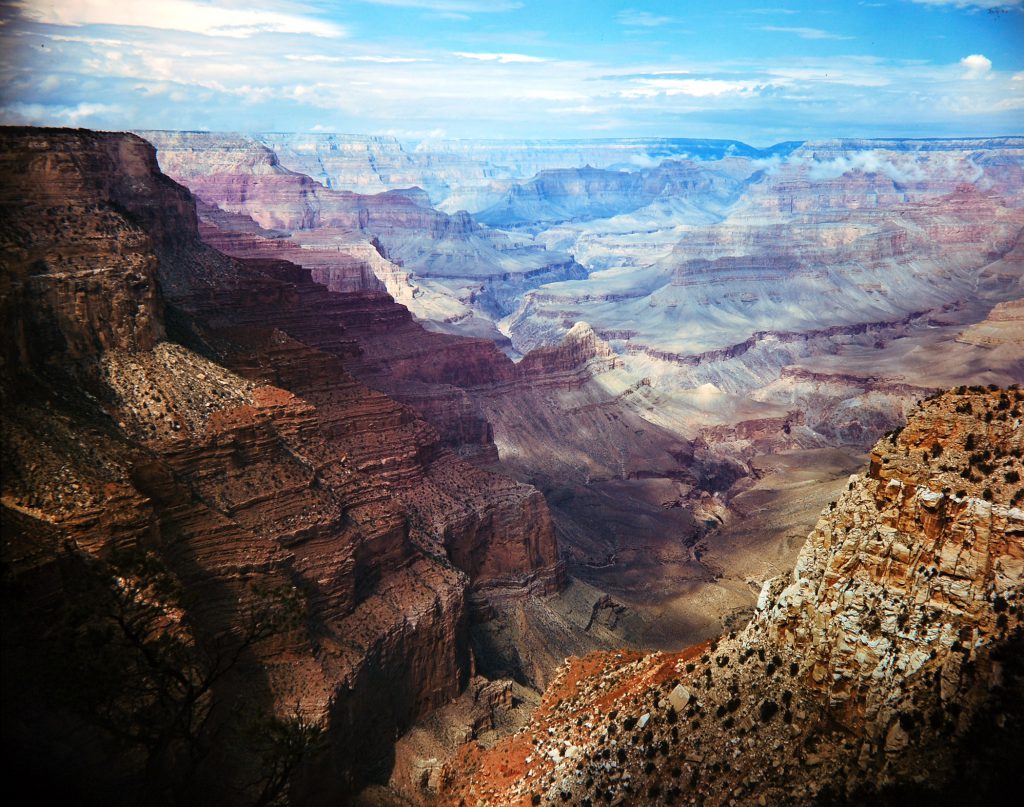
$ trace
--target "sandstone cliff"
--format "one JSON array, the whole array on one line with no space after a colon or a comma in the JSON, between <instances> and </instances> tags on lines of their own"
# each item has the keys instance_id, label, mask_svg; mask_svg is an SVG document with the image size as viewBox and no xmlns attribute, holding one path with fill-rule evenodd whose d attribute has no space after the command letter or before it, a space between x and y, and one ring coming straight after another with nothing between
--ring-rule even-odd
<instances>
[{"instance_id":1,"label":"sandstone cliff","mask_svg":"<svg viewBox=\"0 0 1024 807\"><path fill-rule=\"evenodd\" d=\"M847 491L826 510L804 546L792 576L766 582L748 628L678 654L605 654L569 660L548 690L530 727L487 752L470 746L448 778L447 804L616 803L808 804L910 799L983 804L1010 781L1024 723L1021 598L1024 594L1024 512L1020 509L1022 472L1021 391L977 388L954 390L923 403L904 430L877 443L868 473L851 477Z\"/></svg>"},{"instance_id":2,"label":"sandstone cliff","mask_svg":"<svg viewBox=\"0 0 1024 807\"><path fill-rule=\"evenodd\" d=\"M312 281L307 270L277 260L237 261L201 243L192 195L159 172L152 147L135 136L62 130L8 129L2 133L3 268L0 302L9 329L3 363L4 449L5 684L5 734L20 745L29 769L128 800L152 796L158 781L186 789L177 798L231 801L254 798L249 781L260 743L242 738L234 757L195 755L211 738L200 725L149 748L145 779L132 776L141 761L138 742L114 766L96 766L91 751L110 754L121 736L46 694L61 628L80 605L72 596L83 568L93 568L112 590L147 591L156 584L116 563L127 551L150 558L189 602L162 604L157 636L172 636L181 649L210 647L235 660L190 702L205 704L203 725L220 732L240 709L299 727L319 726L328 740L326 754L292 781L297 799L334 799L389 771L392 742L413 720L458 695L473 671L468 634L468 593L552 591L561 575L548 509L537 490L472 467L454 455L413 411L351 378L344 364L360 353L345 316L360 309ZM270 634L247 626L268 602L268 591L283 592L301 618Z\"/></svg>"}]
</instances>

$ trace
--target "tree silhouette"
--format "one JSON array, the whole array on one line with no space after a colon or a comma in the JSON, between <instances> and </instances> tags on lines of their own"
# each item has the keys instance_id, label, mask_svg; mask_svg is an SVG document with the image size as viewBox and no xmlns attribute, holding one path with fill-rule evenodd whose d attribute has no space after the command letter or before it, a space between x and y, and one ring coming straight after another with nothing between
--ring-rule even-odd
<instances>
[{"instance_id":1,"label":"tree silhouette","mask_svg":"<svg viewBox=\"0 0 1024 807\"><path fill-rule=\"evenodd\" d=\"M323 744L322 727L303 717L297 706L287 718L267 713L263 707L248 701L245 685L227 685L257 643L296 627L303 615L301 595L289 586L253 585L248 599L257 604L244 610L229 632L211 637L191 624L188 592L157 555L138 548L116 550L101 560L68 544L63 552L65 603L47 646L50 653L48 690L56 702L110 738L147 803L194 803L214 795L229 802L265 805L286 803L289 781L296 768ZM204 791L204 783L217 781L215 788Z\"/></svg>"}]
</instances>

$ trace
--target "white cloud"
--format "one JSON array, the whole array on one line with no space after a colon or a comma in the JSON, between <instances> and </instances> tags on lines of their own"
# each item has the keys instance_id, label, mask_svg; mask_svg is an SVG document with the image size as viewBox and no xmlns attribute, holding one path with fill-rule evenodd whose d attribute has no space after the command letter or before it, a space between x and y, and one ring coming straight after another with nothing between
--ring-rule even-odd
<instances>
[{"instance_id":1,"label":"white cloud","mask_svg":"<svg viewBox=\"0 0 1024 807\"><path fill-rule=\"evenodd\" d=\"M912 2L919 4L935 6L954 6L958 8L963 8L974 7L984 9L988 9L1013 8L1021 6L1024 0L912 0Z\"/></svg>"},{"instance_id":2,"label":"white cloud","mask_svg":"<svg viewBox=\"0 0 1024 807\"><path fill-rule=\"evenodd\" d=\"M457 19L466 19L461 14L468 13L492 13L512 11L521 8L523 4L517 0L363 0L374 5L380 5L422 9L435 12Z\"/></svg>"},{"instance_id":3,"label":"white cloud","mask_svg":"<svg viewBox=\"0 0 1024 807\"><path fill-rule=\"evenodd\" d=\"M813 161L809 163L809 177L814 180L829 180L854 171L866 173L882 173L894 181L903 183L923 180L925 176L919 165L912 161L904 166L899 166L892 161L885 158L876 151L865 151L855 153L849 157L841 156L835 159L819 162Z\"/></svg>"},{"instance_id":4,"label":"white cloud","mask_svg":"<svg viewBox=\"0 0 1024 807\"><path fill-rule=\"evenodd\" d=\"M772 67L766 72L790 84L800 83L805 84L834 84L864 87L881 87L888 86L893 82L881 72L852 67L840 67L834 64L827 64L817 67Z\"/></svg>"},{"instance_id":5,"label":"white cloud","mask_svg":"<svg viewBox=\"0 0 1024 807\"><path fill-rule=\"evenodd\" d=\"M426 59L409 57L381 56L366 55L364 56L354 56L350 59L355 62L366 62L382 64L399 64L420 63L430 61Z\"/></svg>"},{"instance_id":6,"label":"white cloud","mask_svg":"<svg viewBox=\"0 0 1024 807\"><path fill-rule=\"evenodd\" d=\"M636 86L620 91L621 97L630 98L655 97L661 95L670 96L688 96L696 98L710 98L731 95L750 94L770 85L762 82L737 80L703 79L671 79L644 78L635 81Z\"/></svg>"},{"instance_id":7,"label":"white cloud","mask_svg":"<svg viewBox=\"0 0 1024 807\"><path fill-rule=\"evenodd\" d=\"M125 111L120 106L98 103L82 102L72 106L56 106L52 105L15 103L3 110L16 121L37 125L51 125L55 122L65 123L76 126L104 115L121 114Z\"/></svg>"},{"instance_id":8,"label":"white cloud","mask_svg":"<svg viewBox=\"0 0 1024 807\"><path fill-rule=\"evenodd\" d=\"M51 34L47 37L53 41L64 42L72 42L113 47L129 45L127 41L118 39L102 38L85 36L65 35Z\"/></svg>"},{"instance_id":9,"label":"white cloud","mask_svg":"<svg viewBox=\"0 0 1024 807\"><path fill-rule=\"evenodd\" d=\"M980 54L971 54L961 59L960 64L966 69L963 78L968 79L977 79L982 77L991 72L992 66L992 62L987 58Z\"/></svg>"},{"instance_id":10,"label":"white cloud","mask_svg":"<svg viewBox=\"0 0 1024 807\"><path fill-rule=\"evenodd\" d=\"M448 133L444 128L436 128L427 130L417 129L406 129L392 128L382 132L385 135L401 139L419 139L423 140L440 139L447 137Z\"/></svg>"},{"instance_id":11,"label":"white cloud","mask_svg":"<svg viewBox=\"0 0 1024 807\"><path fill-rule=\"evenodd\" d=\"M812 40L848 40L853 37L832 33L821 29L806 27L768 26L762 26L761 30L769 32L776 32L793 34L803 39Z\"/></svg>"},{"instance_id":12,"label":"white cloud","mask_svg":"<svg viewBox=\"0 0 1024 807\"><path fill-rule=\"evenodd\" d=\"M939 152L932 154L917 152L902 154L889 151L865 150L829 159L820 160L807 153L781 157L777 155L752 161L754 165L770 175L776 175L788 169L806 169L808 178L814 181L828 181L853 172L883 174L898 184L941 179L974 182L981 176L981 170L976 165L956 154Z\"/></svg>"},{"instance_id":13,"label":"white cloud","mask_svg":"<svg viewBox=\"0 0 1024 807\"><path fill-rule=\"evenodd\" d=\"M515 63L537 63L548 62L545 58L513 53L464 52L454 52L453 55L461 58L481 61L496 62L504 64Z\"/></svg>"},{"instance_id":14,"label":"white cloud","mask_svg":"<svg viewBox=\"0 0 1024 807\"><path fill-rule=\"evenodd\" d=\"M339 56L324 54L285 54L283 58L290 61L313 63L336 64L348 62L367 62L381 64L403 64L424 62L429 60L419 58L369 55Z\"/></svg>"},{"instance_id":15,"label":"white cloud","mask_svg":"<svg viewBox=\"0 0 1024 807\"><path fill-rule=\"evenodd\" d=\"M562 106L548 109L548 114L559 115L576 115L583 116L608 115L612 107L605 105L582 104L574 106Z\"/></svg>"},{"instance_id":16,"label":"white cloud","mask_svg":"<svg viewBox=\"0 0 1024 807\"><path fill-rule=\"evenodd\" d=\"M339 63L345 61L344 57L334 56L323 54L285 54L283 58L290 61L296 61L314 63Z\"/></svg>"},{"instance_id":17,"label":"white cloud","mask_svg":"<svg viewBox=\"0 0 1024 807\"><path fill-rule=\"evenodd\" d=\"M181 31L216 36L242 38L263 32L302 34L329 38L345 36L346 32L343 27L313 17L258 8L241 8L223 3L203 3L196 0L148 0L144 3L121 0L18 0L15 5L27 19L48 24L70 26L96 25L129 26Z\"/></svg>"},{"instance_id":18,"label":"white cloud","mask_svg":"<svg viewBox=\"0 0 1024 807\"><path fill-rule=\"evenodd\" d=\"M621 11L617 14L616 19L622 25L628 27L658 27L676 22L675 18L668 16L656 15L646 11L629 8Z\"/></svg>"}]
</instances>

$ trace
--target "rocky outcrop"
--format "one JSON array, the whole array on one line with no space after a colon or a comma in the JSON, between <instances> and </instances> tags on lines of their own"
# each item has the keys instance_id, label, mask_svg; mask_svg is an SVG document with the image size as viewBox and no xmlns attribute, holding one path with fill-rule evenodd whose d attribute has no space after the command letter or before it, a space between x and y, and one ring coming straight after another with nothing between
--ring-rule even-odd
<instances>
[{"instance_id":1,"label":"rocky outcrop","mask_svg":"<svg viewBox=\"0 0 1024 807\"><path fill-rule=\"evenodd\" d=\"M107 350L147 350L163 337L163 309L154 282L156 267L149 236L136 223L126 220L116 209L77 198L75 183L80 171L94 170L97 181L112 187L122 181L99 156L93 164L79 169L69 156L50 152L45 138L24 141L3 132L0 166L4 181L0 203L8 216L3 273L0 279L4 319L11 329L4 343L4 367L38 364L58 352L80 360ZM96 137L93 146L114 156L142 160L146 158L127 149L118 156L119 147ZM111 249L111 241L116 239L119 247Z\"/></svg>"},{"instance_id":2,"label":"rocky outcrop","mask_svg":"<svg viewBox=\"0 0 1024 807\"><path fill-rule=\"evenodd\" d=\"M549 688L529 728L490 750L468 745L452 772L445 804L469 798L483 804L582 802L760 804L858 803L893 797L934 799L942 787L973 802L996 795L1011 776L1005 768L1019 751L1024 708L1024 669L1020 654L1024 584L1024 512L1018 507L1022 449L1019 390L964 388L925 401L904 430L877 443L868 473L851 477L847 491L827 508L803 548L792 576L766 582L751 623L743 630L677 654L605 654L570 660Z\"/></svg>"},{"instance_id":3,"label":"rocky outcrop","mask_svg":"<svg viewBox=\"0 0 1024 807\"><path fill-rule=\"evenodd\" d=\"M107 794L107 788L136 788L137 749L109 769L96 769L75 742L109 750L112 736L88 714L71 718L82 739L57 742L50 731L72 706L52 705L43 692L47 654L59 644L61 620L75 611L73 561L104 568L128 549L152 557L190 598L165 612L196 647L211 645L238 654L213 695L209 730L222 730L246 699L246 711L323 727L329 740L328 754L290 783L311 800L338 798L376 776L387 776L393 739L418 717L457 696L471 675L467 597L553 592L562 581L552 527L542 496L531 487L480 470L455 456L412 410L354 380L345 364L361 354L346 319L387 330L387 309L365 308L369 293L348 301L312 281L307 270L275 260L236 261L202 243L191 194L159 173L152 147L135 136L60 130L3 131L4 253L2 303L12 337L5 344L2 393L5 408L4 473L5 657L10 650L19 699L10 724L41 770L56 766ZM211 767L182 776L196 747L161 746L171 778L209 789L189 799L238 801L259 751L240 739L236 758L203 757ZM246 638L253 615L279 589L302 614L300 621L250 643ZM147 579L114 572L107 583L147 589Z\"/></svg>"},{"instance_id":4,"label":"rocky outcrop","mask_svg":"<svg viewBox=\"0 0 1024 807\"><path fill-rule=\"evenodd\" d=\"M594 371L613 369L617 366L615 355L606 341L601 339L586 322L578 322L566 334L562 341L555 346L539 348L526 355L516 368L518 377L538 379L585 368L592 362L598 362L602 365Z\"/></svg>"}]
</instances>

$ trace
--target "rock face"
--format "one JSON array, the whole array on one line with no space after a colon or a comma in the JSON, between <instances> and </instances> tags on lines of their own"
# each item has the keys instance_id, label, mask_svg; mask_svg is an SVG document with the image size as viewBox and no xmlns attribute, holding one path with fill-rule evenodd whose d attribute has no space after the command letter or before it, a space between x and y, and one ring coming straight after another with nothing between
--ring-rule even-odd
<instances>
[{"instance_id":1,"label":"rock face","mask_svg":"<svg viewBox=\"0 0 1024 807\"><path fill-rule=\"evenodd\" d=\"M1010 348L1024 346L1024 299L1008 301L995 305L984 320L969 327L958 337L958 341L993 348Z\"/></svg>"},{"instance_id":2,"label":"rock face","mask_svg":"<svg viewBox=\"0 0 1024 807\"><path fill-rule=\"evenodd\" d=\"M642 140L583 143L400 143L390 139L335 135L230 135L153 132L164 168L206 200L203 235L232 254L284 258L309 268L317 281L340 291L386 291L429 329L490 339L511 355L558 344L576 322L587 321L620 358L623 373L652 392L632 399L639 416L691 439L706 425L733 427L739 409L744 419L785 418L797 407L814 414L804 423L819 445L869 447L878 434L899 424L917 396L908 390L982 381L1006 384L1021 380L1023 358L1017 341L967 333L994 305L1019 297L1022 274L1020 182L1024 161L1021 138L929 141L832 141L780 144L764 151L725 141ZM937 378L907 346L911 340L924 351L940 351L953 369ZM693 397L707 383L726 394L712 407ZM850 382L792 382L802 372L805 378L846 375ZM269 230L260 232L224 211L247 214ZM887 367L886 392L876 391L876 367ZM963 377L963 367L979 368L977 376ZM765 405L751 414L750 397Z\"/></svg>"},{"instance_id":3,"label":"rock face","mask_svg":"<svg viewBox=\"0 0 1024 807\"><path fill-rule=\"evenodd\" d=\"M6 367L39 362L56 350L78 359L94 356L104 350L149 350L163 337L163 308L155 287L156 264L146 233L113 210L92 204L75 194L75 177L65 175L66 163L60 156L48 153L44 137L34 144L28 138L29 155L5 148L0 157L5 182L1 202L8 212L26 204L27 190L38 176L48 180L31 199L32 215L24 213L17 218L22 227L6 235L12 252L5 256L5 271L2 278L4 317L13 330L4 342ZM123 182L122 177L103 171L103 164L85 167L97 169L97 179L113 187ZM126 150L125 160L145 159ZM110 248L111 239L117 239L119 248L115 251Z\"/></svg>"},{"instance_id":4,"label":"rock face","mask_svg":"<svg viewBox=\"0 0 1024 807\"><path fill-rule=\"evenodd\" d=\"M471 319L475 311L486 320L499 318L510 312L522 291L548 282L585 277L586 272L567 255L550 251L524 237L515 238L483 228L464 210L448 214L432 208L428 196L419 188L394 189L370 195L326 187L310 177L283 167L274 152L253 138L195 133L145 132L157 147L163 171L189 187L203 201L225 212L246 214L263 228L284 230L295 247L316 249L327 277L337 273L330 267L330 257L349 264L343 245L354 244L363 252L371 241L393 267L369 263L369 270L384 269L385 276L377 279L424 319L441 324ZM473 334L475 325L463 322L462 333ZM477 326L497 337L493 324ZM393 269L396 265L404 268L404 277ZM222 229L230 222L220 218Z\"/></svg>"},{"instance_id":5,"label":"rock face","mask_svg":"<svg viewBox=\"0 0 1024 807\"><path fill-rule=\"evenodd\" d=\"M449 780L447 804L470 798L484 804L579 802L761 804L860 803L899 794L913 798L963 797L971 803L997 795L1012 775L1002 768L1019 754L1024 713L1024 668L1021 653L1024 541L1021 416L1024 396L1019 390L958 389L925 401L902 432L885 438L874 448L869 473L851 477L847 491L825 510L803 548L792 576L766 582L753 619L744 631L670 655L605 654L570 660L550 687L530 727L486 752L469 745Z\"/></svg>"},{"instance_id":6,"label":"rock face","mask_svg":"<svg viewBox=\"0 0 1024 807\"><path fill-rule=\"evenodd\" d=\"M132 792L137 751L124 757L124 766L95 766L82 744L109 753L113 736L44 695L48 653L59 644L61 619L73 610L74 564L103 568L128 549L148 556L195 599L160 618L196 646L239 647L217 693L202 696L214 707L213 729L244 696L250 708L325 729L327 755L290 784L311 801L337 798L386 771L392 742L414 719L457 696L473 672L468 639L468 599L554 591L562 580L550 517L537 490L476 468L455 456L412 410L356 381L345 368L360 352L345 319L365 309L312 281L308 271L282 261L231 259L201 242L192 195L159 172L153 147L135 136L62 130L6 129L2 134L3 273L2 306L8 330L1 376L5 415L3 492L5 597L4 644L19 704L5 720L41 773L51 769L99 794ZM177 740L159 748L167 776L210 789L182 796L200 800L242 798L254 758L207 760L211 767L181 778L188 750ZM279 588L303 615L285 631L246 642L246 621ZM123 571L103 582L144 589L148 581ZM62 719L82 728L78 740L54 740Z\"/></svg>"}]
</instances>

